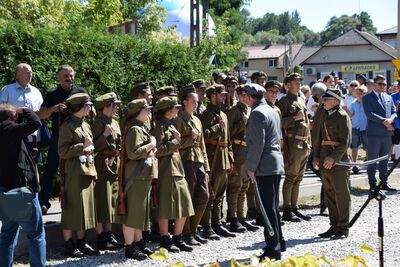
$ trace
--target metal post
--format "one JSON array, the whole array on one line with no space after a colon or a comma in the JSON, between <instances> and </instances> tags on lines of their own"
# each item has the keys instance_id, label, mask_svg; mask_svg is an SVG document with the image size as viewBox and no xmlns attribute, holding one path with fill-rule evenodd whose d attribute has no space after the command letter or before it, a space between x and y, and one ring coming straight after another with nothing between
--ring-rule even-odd
<instances>
[{"instance_id":1,"label":"metal post","mask_svg":"<svg viewBox=\"0 0 400 267\"><path fill-rule=\"evenodd\" d=\"M200 17L199 4L199 0L191 0L190 3L190 45L191 47L198 46L200 42Z\"/></svg>"}]
</instances>

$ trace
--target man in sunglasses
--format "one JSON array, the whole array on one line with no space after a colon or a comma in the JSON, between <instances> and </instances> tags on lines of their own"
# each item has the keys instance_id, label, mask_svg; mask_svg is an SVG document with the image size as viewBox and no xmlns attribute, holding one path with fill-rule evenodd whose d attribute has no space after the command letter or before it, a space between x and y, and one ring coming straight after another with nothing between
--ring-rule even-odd
<instances>
[{"instance_id":1,"label":"man in sunglasses","mask_svg":"<svg viewBox=\"0 0 400 267\"><path fill-rule=\"evenodd\" d=\"M367 119L367 126L368 146L367 150L368 160L376 159L376 158L388 155L392 144L392 138L394 131L393 123L397 115L395 107L392 98L384 91L387 85L386 78L381 75L377 75L374 79L375 86L371 93L364 96L363 101L363 105ZM367 169L368 177L371 191L377 187L375 176L377 165L375 164L370 164ZM385 178L388 166L388 160L379 161L379 176L381 180ZM386 181L382 188L384 190L395 191L397 190L389 186Z\"/></svg>"}]
</instances>

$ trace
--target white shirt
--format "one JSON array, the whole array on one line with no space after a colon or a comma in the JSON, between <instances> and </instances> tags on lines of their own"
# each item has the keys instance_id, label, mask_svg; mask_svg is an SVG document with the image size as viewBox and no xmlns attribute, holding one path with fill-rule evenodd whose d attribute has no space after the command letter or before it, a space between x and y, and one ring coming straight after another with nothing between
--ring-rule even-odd
<instances>
[{"instance_id":1,"label":"white shirt","mask_svg":"<svg viewBox=\"0 0 400 267\"><path fill-rule=\"evenodd\" d=\"M4 103L13 105L19 108L25 107L30 109L34 111L39 111L41 106L43 102L43 98L39 90L35 87L29 84L25 89L17 82L7 85L0 91L0 103ZM28 136L28 141L32 141L31 136ZM37 136L37 131L31 134Z\"/></svg>"},{"instance_id":2,"label":"white shirt","mask_svg":"<svg viewBox=\"0 0 400 267\"><path fill-rule=\"evenodd\" d=\"M351 106L351 105L356 99L356 98L349 94L346 94L344 100L344 106L348 108L349 111Z\"/></svg>"}]
</instances>

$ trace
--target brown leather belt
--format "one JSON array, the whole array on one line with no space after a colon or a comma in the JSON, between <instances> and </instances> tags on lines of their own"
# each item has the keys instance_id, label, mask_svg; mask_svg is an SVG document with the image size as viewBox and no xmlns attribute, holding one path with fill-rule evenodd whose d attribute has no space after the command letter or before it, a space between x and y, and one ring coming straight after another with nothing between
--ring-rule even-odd
<instances>
[{"instance_id":1,"label":"brown leather belt","mask_svg":"<svg viewBox=\"0 0 400 267\"><path fill-rule=\"evenodd\" d=\"M340 143L338 142L326 140L324 140L323 142L322 140L322 145L325 146L339 146Z\"/></svg>"},{"instance_id":2,"label":"brown leather belt","mask_svg":"<svg viewBox=\"0 0 400 267\"><path fill-rule=\"evenodd\" d=\"M238 139L234 139L233 142L234 144L239 145L246 146L246 142Z\"/></svg>"},{"instance_id":3,"label":"brown leather belt","mask_svg":"<svg viewBox=\"0 0 400 267\"><path fill-rule=\"evenodd\" d=\"M307 141L308 137L309 136L302 136L297 135L294 137L296 140L305 141L303 142ZM293 138L293 134L287 134L287 136L291 138L292 136Z\"/></svg>"},{"instance_id":4,"label":"brown leather belt","mask_svg":"<svg viewBox=\"0 0 400 267\"><path fill-rule=\"evenodd\" d=\"M210 145L219 145L221 147L226 147L228 146L228 142L224 142L222 141L218 142L217 140L208 140L206 143Z\"/></svg>"},{"instance_id":5,"label":"brown leather belt","mask_svg":"<svg viewBox=\"0 0 400 267\"><path fill-rule=\"evenodd\" d=\"M105 156L110 156L114 157L119 155L119 151L117 150L105 150L100 153Z\"/></svg>"}]
</instances>

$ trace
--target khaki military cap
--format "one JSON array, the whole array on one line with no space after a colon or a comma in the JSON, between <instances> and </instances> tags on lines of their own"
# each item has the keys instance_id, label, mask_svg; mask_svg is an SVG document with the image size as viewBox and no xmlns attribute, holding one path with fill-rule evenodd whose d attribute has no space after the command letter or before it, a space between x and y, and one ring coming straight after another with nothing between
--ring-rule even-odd
<instances>
[{"instance_id":1,"label":"khaki military cap","mask_svg":"<svg viewBox=\"0 0 400 267\"><path fill-rule=\"evenodd\" d=\"M65 102L70 105L74 105L85 104L92 104L91 100L90 102L90 97L88 94L84 93L78 93L71 95Z\"/></svg>"},{"instance_id":2,"label":"khaki military cap","mask_svg":"<svg viewBox=\"0 0 400 267\"><path fill-rule=\"evenodd\" d=\"M297 79L302 80L303 80L303 79L300 74L296 73L292 73L288 75L284 78L283 82L286 83L288 83L289 82Z\"/></svg>"},{"instance_id":3,"label":"khaki military cap","mask_svg":"<svg viewBox=\"0 0 400 267\"><path fill-rule=\"evenodd\" d=\"M205 88L207 87L206 83L203 79L199 79L192 82L192 84L193 84L195 88Z\"/></svg>"},{"instance_id":4,"label":"khaki military cap","mask_svg":"<svg viewBox=\"0 0 400 267\"><path fill-rule=\"evenodd\" d=\"M274 87L280 89L281 89L282 85L279 81L273 80L269 80L271 81L266 82L265 87L264 85L265 89Z\"/></svg>"},{"instance_id":5,"label":"khaki military cap","mask_svg":"<svg viewBox=\"0 0 400 267\"><path fill-rule=\"evenodd\" d=\"M128 115L132 115L138 112L144 108L149 108L148 104L147 106L147 101L144 99L136 99L128 103L127 108Z\"/></svg>"},{"instance_id":6,"label":"khaki military cap","mask_svg":"<svg viewBox=\"0 0 400 267\"><path fill-rule=\"evenodd\" d=\"M170 96L166 96L158 100L155 106L155 110L157 111L173 107L181 107L180 103L179 105L177 97Z\"/></svg>"},{"instance_id":7,"label":"khaki military cap","mask_svg":"<svg viewBox=\"0 0 400 267\"><path fill-rule=\"evenodd\" d=\"M179 97L182 101L184 97L190 93L195 93L196 91L196 90L193 84L190 84L185 86L179 90Z\"/></svg>"},{"instance_id":8,"label":"khaki military cap","mask_svg":"<svg viewBox=\"0 0 400 267\"><path fill-rule=\"evenodd\" d=\"M158 88L155 92L157 96L161 94L165 94L169 96L175 96L177 95L176 92L175 88L172 86L165 86Z\"/></svg>"},{"instance_id":9,"label":"khaki military cap","mask_svg":"<svg viewBox=\"0 0 400 267\"><path fill-rule=\"evenodd\" d=\"M100 96L95 99L95 105L97 109L100 109L105 107L106 106L111 104L112 103L121 103L116 94L117 93L111 92Z\"/></svg>"}]
</instances>

